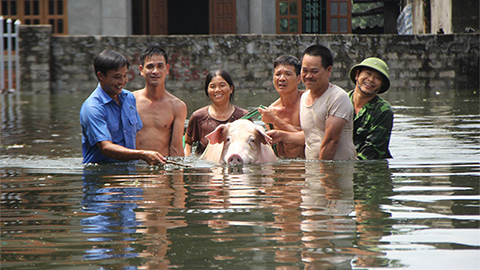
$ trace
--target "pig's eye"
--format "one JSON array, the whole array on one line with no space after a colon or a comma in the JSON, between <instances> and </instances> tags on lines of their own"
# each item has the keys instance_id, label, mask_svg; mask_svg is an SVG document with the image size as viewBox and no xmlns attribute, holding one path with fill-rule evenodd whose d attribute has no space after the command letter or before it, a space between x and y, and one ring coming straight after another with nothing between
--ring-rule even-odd
<instances>
[{"instance_id":1,"label":"pig's eye","mask_svg":"<svg viewBox=\"0 0 480 270\"><path fill-rule=\"evenodd\" d=\"M227 137L225 140L226 143L230 143L231 139L230 137Z\"/></svg>"}]
</instances>

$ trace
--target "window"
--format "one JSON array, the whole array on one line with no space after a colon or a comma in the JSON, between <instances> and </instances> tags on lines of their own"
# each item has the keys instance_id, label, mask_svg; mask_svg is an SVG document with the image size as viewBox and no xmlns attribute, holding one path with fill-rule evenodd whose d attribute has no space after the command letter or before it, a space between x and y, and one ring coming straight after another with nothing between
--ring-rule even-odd
<instances>
[{"instance_id":1,"label":"window","mask_svg":"<svg viewBox=\"0 0 480 270\"><path fill-rule=\"evenodd\" d=\"M22 24L33 25L44 24L48 24L52 25L52 31L54 35L64 35L68 34L67 15L67 0L1 0L1 13L5 19L10 18L13 20L19 19Z\"/></svg>"},{"instance_id":2,"label":"window","mask_svg":"<svg viewBox=\"0 0 480 270\"><path fill-rule=\"evenodd\" d=\"M351 0L328 0L327 9L327 33L351 33Z\"/></svg>"},{"instance_id":3,"label":"window","mask_svg":"<svg viewBox=\"0 0 480 270\"><path fill-rule=\"evenodd\" d=\"M301 6L302 8L301 0L276 0L276 10L277 18L276 22L277 28L277 34L296 34L302 32L302 17Z\"/></svg>"},{"instance_id":4,"label":"window","mask_svg":"<svg viewBox=\"0 0 480 270\"><path fill-rule=\"evenodd\" d=\"M326 28L326 0L303 0L303 33L313 34L316 33L327 33Z\"/></svg>"},{"instance_id":5,"label":"window","mask_svg":"<svg viewBox=\"0 0 480 270\"><path fill-rule=\"evenodd\" d=\"M310 34L339 33L351 33L351 0L276 0L276 34L299 34L303 33Z\"/></svg>"}]
</instances>

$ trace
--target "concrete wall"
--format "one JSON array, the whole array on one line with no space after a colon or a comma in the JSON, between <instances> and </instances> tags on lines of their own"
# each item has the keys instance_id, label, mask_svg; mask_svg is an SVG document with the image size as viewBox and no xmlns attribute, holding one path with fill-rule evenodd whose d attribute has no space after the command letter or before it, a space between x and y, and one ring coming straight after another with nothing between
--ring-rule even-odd
<instances>
[{"instance_id":1,"label":"concrete wall","mask_svg":"<svg viewBox=\"0 0 480 270\"><path fill-rule=\"evenodd\" d=\"M276 34L275 15L276 2L267 0L249 0L249 33L254 34Z\"/></svg>"},{"instance_id":2,"label":"concrete wall","mask_svg":"<svg viewBox=\"0 0 480 270\"><path fill-rule=\"evenodd\" d=\"M129 35L132 33L131 20L131 0L77 0L77 1L68 1L68 15L69 35Z\"/></svg>"},{"instance_id":3,"label":"concrete wall","mask_svg":"<svg viewBox=\"0 0 480 270\"><path fill-rule=\"evenodd\" d=\"M68 17L69 35L131 35L132 27L131 0L78 0L74 1L69 1L67 7ZM276 33L275 18L275 1L269 0L236 0L237 34L272 34Z\"/></svg>"},{"instance_id":4,"label":"concrete wall","mask_svg":"<svg viewBox=\"0 0 480 270\"><path fill-rule=\"evenodd\" d=\"M20 75L20 91L47 94L51 92L51 39L52 27L49 25L25 26L21 25L19 28L19 37Z\"/></svg>"},{"instance_id":5,"label":"concrete wall","mask_svg":"<svg viewBox=\"0 0 480 270\"><path fill-rule=\"evenodd\" d=\"M236 26L237 34L248 34L250 30L250 24L249 19L250 21L249 14L249 0L237 0L236 3Z\"/></svg>"},{"instance_id":6,"label":"concrete wall","mask_svg":"<svg viewBox=\"0 0 480 270\"><path fill-rule=\"evenodd\" d=\"M69 35L132 35L131 0L76 0L68 2L68 27ZM443 29L445 34L458 33L463 33L466 28L478 31L480 27L479 22L479 0L430 0L431 6L431 33L436 34L439 28ZM276 0L236 0L236 20L237 34L276 34ZM425 34L424 27L424 9L422 0L402 0L403 7L408 3L412 4L413 10L413 34ZM385 32L390 33L396 33L396 19L401 9L396 3L385 2L385 10L390 16L385 17Z\"/></svg>"},{"instance_id":7,"label":"concrete wall","mask_svg":"<svg viewBox=\"0 0 480 270\"><path fill-rule=\"evenodd\" d=\"M435 90L464 89L479 90L479 34L429 35L411 35L407 36L389 35L226 35L210 36L206 35L184 36L62 36L56 37L50 36L50 26L28 26L24 25L19 28L20 43L21 91L67 93L74 91L91 91L96 85L92 64L95 56L104 49L113 49L125 55L132 64L127 89L138 89L144 87L144 82L138 70L140 52L149 44L158 43L168 51L171 68L166 88L175 91L201 91L206 73L210 70L223 68L232 74L237 90L247 89L272 91L272 63L281 54L291 54L300 58L303 50L311 44L321 43L326 45L336 54L331 81L347 90L354 87L348 78L348 70L366 57L375 56L382 58L389 64L392 88L431 89Z\"/></svg>"}]
</instances>

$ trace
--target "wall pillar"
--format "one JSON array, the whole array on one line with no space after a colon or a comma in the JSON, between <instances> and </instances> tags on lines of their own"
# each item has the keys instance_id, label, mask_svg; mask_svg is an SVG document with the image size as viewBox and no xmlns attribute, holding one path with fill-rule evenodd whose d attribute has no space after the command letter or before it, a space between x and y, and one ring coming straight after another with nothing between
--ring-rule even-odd
<instances>
[{"instance_id":1,"label":"wall pillar","mask_svg":"<svg viewBox=\"0 0 480 270\"><path fill-rule=\"evenodd\" d=\"M452 4L451 0L444 0L440 1L438 0L434 0L430 2L431 4L431 19L432 17L431 26L431 33L434 34L439 33L448 34L452 34Z\"/></svg>"},{"instance_id":2,"label":"wall pillar","mask_svg":"<svg viewBox=\"0 0 480 270\"><path fill-rule=\"evenodd\" d=\"M51 25L19 25L19 48L16 49L20 56L20 90L24 93L31 92L36 93L49 94L51 89L50 81L51 77L50 67L51 57L50 49L52 28Z\"/></svg>"},{"instance_id":3,"label":"wall pillar","mask_svg":"<svg viewBox=\"0 0 480 270\"><path fill-rule=\"evenodd\" d=\"M249 23L250 29L250 33L253 34L261 34L262 32L262 1L260 0L250 0L249 12L250 24Z\"/></svg>"}]
</instances>

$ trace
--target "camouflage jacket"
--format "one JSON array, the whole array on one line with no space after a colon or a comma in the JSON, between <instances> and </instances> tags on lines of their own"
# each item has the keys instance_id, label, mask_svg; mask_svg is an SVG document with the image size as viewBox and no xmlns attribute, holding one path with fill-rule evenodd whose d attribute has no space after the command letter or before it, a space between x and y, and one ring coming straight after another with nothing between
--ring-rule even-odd
<instances>
[{"instance_id":1,"label":"camouflage jacket","mask_svg":"<svg viewBox=\"0 0 480 270\"><path fill-rule=\"evenodd\" d=\"M386 101L377 95L375 97L362 107L358 114L354 114L354 129L353 138L357 153L358 159L364 160L392 158L389 149L389 145L393 122L394 114L390 104ZM353 105L353 95L354 89L348 93Z\"/></svg>"}]
</instances>

